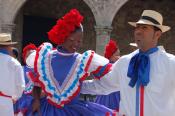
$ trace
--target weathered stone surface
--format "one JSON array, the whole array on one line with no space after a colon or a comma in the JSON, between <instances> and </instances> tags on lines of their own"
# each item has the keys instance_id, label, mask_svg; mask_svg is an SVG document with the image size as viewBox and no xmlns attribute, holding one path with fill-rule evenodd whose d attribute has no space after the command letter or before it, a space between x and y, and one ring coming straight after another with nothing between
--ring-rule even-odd
<instances>
[{"instance_id":1,"label":"weathered stone surface","mask_svg":"<svg viewBox=\"0 0 175 116\"><path fill-rule=\"evenodd\" d=\"M174 38L175 32L175 13L173 10L175 6L175 1L173 0L133 0L129 0L125 5L121 7L119 11L117 13L113 21L112 27L113 25L113 30L111 36L111 37L116 39L119 43L120 49L121 47L121 52L122 54L126 54L131 51L128 44L134 41L133 36L133 30L134 28L129 25L128 22L129 21L137 21L141 15L142 11L145 9L150 9L155 10L159 12L163 15L164 19L164 22L162 22L166 25L171 26L171 30L163 34L163 35L160 40L159 44L164 46L166 50L167 51L171 53L175 54L175 36Z\"/></svg>"},{"instance_id":2,"label":"weathered stone surface","mask_svg":"<svg viewBox=\"0 0 175 116\"><path fill-rule=\"evenodd\" d=\"M69 0L11 0L0 0L0 17L1 15L0 22L1 32L8 31L10 32L14 30L13 34L14 40L17 40L18 42L22 42L23 26L23 15L40 16L42 17L59 18L62 16L72 8L77 8L84 16L84 38L83 45L80 51L83 51L89 49L97 50L101 55L101 47L105 45L106 41L102 44L101 41L97 42L96 40L106 36L109 40L110 35L109 31L104 28L107 27L112 27L113 29L111 34L111 38L113 38L117 40L121 49L121 54L125 54L131 51L128 44L133 41L133 28L127 24L128 21L137 21L141 14L144 9L151 9L156 10L163 14L164 18L164 24L172 26L172 30L164 34L160 40L160 44L165 46L166 50L171 53L175 54L175 47L174 45L175 41L174 37L175 31L175 25L174 21L175 14L174 10L175 4L175 0L115 0L75 0L77 1ZM99 30L98 28L96 31L94 27L103 27ZM7 26L8 25L16 25L12 28ZM99 34L100 30L103 30L103 33Z\"/></svg>"}]
</instances>

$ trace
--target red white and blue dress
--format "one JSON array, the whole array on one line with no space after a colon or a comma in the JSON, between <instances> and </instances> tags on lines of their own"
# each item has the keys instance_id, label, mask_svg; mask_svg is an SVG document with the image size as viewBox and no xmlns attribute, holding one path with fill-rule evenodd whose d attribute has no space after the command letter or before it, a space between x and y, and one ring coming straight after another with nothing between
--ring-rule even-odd
<instances>
[{"instance_id":1,"label":"red white and blue dress","mask_svg":"<svg viewBox=\"0 0 175 116\"><path fill-rule=\"evenodd\" d=\"M99 79L104 75L110 71L111 65L107 59L96 54L92 51L87 51L82 54L76 53L69 53L65 50L63 48L59 47L55 50L52 49L52 45L49 43L44 43L39 47L35 57L34 69L37 73L37 77L32 79L33 80L37 81L41 86L45 93L47 97L42 98L41 100L40 111L42 116L99 116L112 115L114 112L110 109L102 105L90 102L84 101L79 100L79 97L82 83L90 73L94 75L96 77L95 78ZM32 78L32 74L30 73L30 74Z\"/></svg>"},{"instance_id":2,"label":"red white and blue dress","mask_svg":"<svg viewBox=\"0 0 175 116\"><path fill-rule=\"evenodd\" d=\"M108 95L97 95L95 100L95 104L96 103L104 105L109 108L117 111L118 113L119 109L120 97L120 91L115 91L117 92L114 92ZM112 61L111 63L113 63Z\"/></svg>"},{"instance_id":3,"label":"red white and blue dress","mask_svg":"<svg viewBox=\"0 0 175 116\"><path fill-rule=\"evenodd\" d=\"M118 92L114 92L108 95L98 95L95 100L95 104L96 103L104 105L109 108L117 111L118 113L119 109L120 95L120 91L116 91Z\"/></svg>"},{"instance_id":4,"label":"red white and blue dress","mask_svg":"<svg viewBox=\"0 0 175 116\"><path fill-rule=\"evenodd\" d=\"M22 96L20 97L14 105L14 112L15 114L22 113L24 115L28 114L27 113L32 111L32 109L30 109L30 105L31 107L32 105L33 98L31 94L34 86L33 82L29 79L28 74L27 76L28 72L34 71L33 70L33 69L27 66L23 66L25 81L26 86Z\"/></svg>"}]
</instances>

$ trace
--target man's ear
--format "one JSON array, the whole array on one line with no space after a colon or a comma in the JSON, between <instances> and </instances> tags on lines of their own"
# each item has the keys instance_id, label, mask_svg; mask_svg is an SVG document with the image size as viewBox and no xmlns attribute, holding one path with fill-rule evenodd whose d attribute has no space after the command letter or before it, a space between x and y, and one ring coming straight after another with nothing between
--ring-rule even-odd
<instances>
[{"instance_id":1,"label":"man's ear","mask_svg":"<svg viewBox=\"0 0 175 116\"><path fill-rule=\"evenodd\" d=\"M156 31L155 35L158 40L161 36L162 34L162 32L161 31Z\"/></svg>"}]
</instances>

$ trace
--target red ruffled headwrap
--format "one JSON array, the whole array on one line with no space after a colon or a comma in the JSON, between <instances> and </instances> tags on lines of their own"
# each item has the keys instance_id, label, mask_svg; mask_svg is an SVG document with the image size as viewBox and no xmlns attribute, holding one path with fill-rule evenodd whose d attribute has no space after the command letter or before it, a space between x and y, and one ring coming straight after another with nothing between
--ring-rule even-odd
<instances>
[{"instance_id":1,"label":"red ruffled headwrap","mask_svg":"<svg viewBox=\"0 0 175 116\"><path fill-rule=\"evenodd\" d=\"M51 41L56 44L59 45L63 43L64 43L65 39L77 28L75 27L80 27L82 20L83 22L83 17L79 12L78 10L74 9L73 9L63 17L61 19L57 20L57 22L55 26L53 26L53 28L48 32L48 36Z\"/></svg>"},{"instance_id":2,"label":"red ruffled headwrap","mask_svg":"<svg viewBox=\"0 0 175 116\"><path fill-rule=\"evenodd\" d=\"M116 42L112 40L111 39L107 45L106 44L105 51L105 57L109 59L110 59L110 58L118 49L118 47L117 42Z\"/></svg>"},{"instance_id":3,"label":"red ruffled headwrap","mask_svg":"<svg viewBox=\"0 0 175 116\"><path fill-rule=\"evenodd\" d=\"M26 59L26 55L29 50L36 50L38 48L33 44L31 43L27 45L23 48L22 58L23 56L23 58L24 63Z\"/></svg>"}]
</instances>

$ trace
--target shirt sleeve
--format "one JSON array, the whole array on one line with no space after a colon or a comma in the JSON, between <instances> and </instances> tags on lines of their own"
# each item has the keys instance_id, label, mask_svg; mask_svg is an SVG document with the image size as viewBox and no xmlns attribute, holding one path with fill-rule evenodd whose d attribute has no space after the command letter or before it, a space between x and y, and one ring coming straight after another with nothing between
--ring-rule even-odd
<instances>
[{"instance_id":1,"label":"shirt sleeve","mask_svg":"<svg viewBox=\"0 0 175 116\"><path fill-rule=\"evenodd\" d=\"M89 54L91 54L89 60L90 58L89 62L90 60L88 71L86 71L92 74L95 79L99 79L101 78L111 70L112 64L109 63L109 60L102 56L101 56L90 50L86 52Z\"/></svg>"},{"instance_id":2,"label":"shirt sleeve","mask_svg":"<svg viewBox=\"0 0 175 116\"><path fill-rule=\"evenodd\" d=\"M87 80L83 81L82 86L81 93L84 94L102 95L106 95L116 91L119 91L119 70L117 70L119 67L119 62L116 62L113 66L111 71L108 74L104 75L104 77L100 79Z\"/></svg>"},{"instance_id":3,"label":"shirt sleeve","mask_svg":"<svg viewBox=\"0 0 175 116\"><path fill-rule=\"evenodd\" d=\"M15 78L14 76L15 80L15 92L13 96L11 97L16 100L20 97L21 97L22 94L25 88L25 83L23 69L22 67L18 62L15 66L15 76L14 74Z\"/></svg>"}]
</instances>

